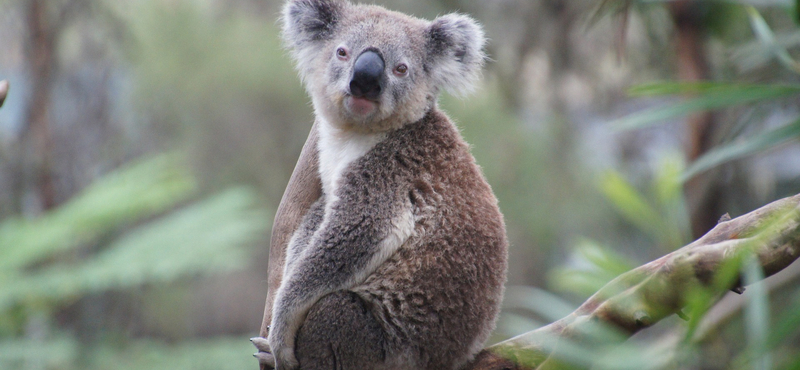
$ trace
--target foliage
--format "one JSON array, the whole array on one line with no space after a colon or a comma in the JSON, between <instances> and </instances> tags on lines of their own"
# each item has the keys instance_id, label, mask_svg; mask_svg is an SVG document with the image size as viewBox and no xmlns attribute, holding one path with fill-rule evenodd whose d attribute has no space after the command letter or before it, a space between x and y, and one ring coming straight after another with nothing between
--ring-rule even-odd
<instances>
[{"instance_id":1,"label":"foliage","mask_svg":"<svg viewBox=\"0 0 800 370\"><path fill-rule=\"evenodd\" d=\"M308 98L294 71L290 58L281 45L278 28L274 23L241 11L218 16L213 1L175 1L143 0L135 2L114 2L113 7L126 24L132 41L125 50L132 72L135 102L144 119L165 136L187 146L194 161L201 163L204 170L198 174L206 187L221 187L237 184L256 186L277 204L313 120L308 105Z\"/></svg>"},{"instance_id":2,"label":"foliage","mask_svg":"<svg viewBox=\"0 0 800 370\"><path fill-rule=\"evenodd\" d=\"M619 173L612 170L607 171L601 178L600 183L601 190L615 211L625 220L645 235L664 252L670 252L686 244L689 240L689 225L679 179L682 168L681 162L671 158L660 165L646 195L642 193ZM574 245L568 265L554 269L550 272L549 280L554 289L577 294L581 297L587 297L596 292L614 278L646 261L634 260L595 240L584 239Z\"/></svg>"},{"instance_id":3,"label":"foliage","mask_svg":"<svg viewBox=\"0 0 800 370\"><path fill-rule=\"evenodd\" d=\"M754 291L746 301L745 326L746 347L739 346L742 354L725 368L771 368L772 352L768 351L769 301L762 265L771 275L779 268L772 263L783 259L778 265L785 266L797 257L799 213L796 196L778 201L717 227L706 237L686 246L679 251L637 268L620 276L601 289L572 313L554 323L491 348L533 368L541 364L542 368L624 368L667 369L700 366L703 357L693 358L709 329L721 323L719 319L704 320L706 314L724 291L739 284L746 284ZM671 329L671 333L650 339L625 342L630 336L676 312L688 321L687 325ZM528 301L531 305L553 305L548 298L542 302ZM736 239L728 239L731 232L738 234Z\"/></svg>"},{"instance_id":4,"label":"foliage","mask_svg":"<svg viewBox=\"0 0 800 370\"><path fill-rule=\"evenodd\" d=\"M252 346L249 341L241 337L223 337L211 339L198 339L176 344L172 343L165 343L153 340L143 340L124 346L100 346L94 350L91 363L86 366L91 369L150 370L192 369L201 370L240 370L254 367L254 361L248 354L252 352Z\"/></svg>"},{"instance_id":5,"label":"foliage","mask_svg":"<svg viewBox=\"0 0 800 370\"><path fill-rule=\"evenodd\" d=\"M761 67L768 68L774 59L791 74L787 83L785 77L775 72L771 83L725 82L669 82L651 83L632 87L629 91L630 95L639 97L680 96L683 100L632 114L615 121L613 125L621 130L637 129L659 122L693 113L732 107L738 107L743 111L752 111L762 106L779 107L781 102L792 101L800 98L800 84L794 83L800 73L800 63L794 60L787 47L797 45L796 30L783 37L776 36L760 12L747 1L737 1L742 3L757 41L742 46L734 56L746 60L739 63L743 70L750 70ZM751 121L746 123L750 130L739 130L691 164L681 177L685 181L700 173L724 163L770 149L789 142L797 142L800 137L800 117L794 117L777 127L764 127L763 122ZM635 1L608 0L601 3L596 14L607 12L628 12ZM795 3L788 1L783 5L791 5L798 9ZM752 5L763 5L759 2L752 1Z\"/></svg>"},{"instance_id":6,"label":"foliage","mask_svg":"<svg viewBox=\"0 0 800 370\"><path fill-rule=\"evenodd\" d=\"M771 318L776 310L772 305L771 287L762 281L763 272L754 258L748 255L733 256L715 278L714 289L698 289L687 293L690 298L686 314L689 323L671 329L667 334L646 340L624 343L617 339L616 329L599 327L579 344L564 338L541 338L543 342L551 341L561 349L563 368L590 366L605 369L669 369L699 366L720 366L704 358L702 345L711 340L707 335L711 330L721 330L706 315L724 288L740 277L748 289L742 315L733 331L745 340L727 344L741 353L730 361L723 361L725 368L744 369L795 369L800 360L789 338L796 337L800 326L795 315L798 293L793 291L795 302L781 306L781 313L774 322ZM663 82L635 86L628 91L634 97L680 97L661 106L641 111L616 120L613 124L618 130L631 130L695 113L725 108L737 108L739 112L752 112L758 109L780 109L784 103L796 101L800 95L800 85L795 82L800 69L787 47L800 45L796 29L785 35L776 36L758 10L749 5L743 5L757 41L740 46L739 50L749 50L745 63L748 69L764 67L775 61L791 74L788 78L776 72L768 82L754 83L745 81ZM792 117L776 127L757 122L758 114L741 114L749 119L740 128L683 170L667 170L668 176L664 176L667 191L653 191L647 197L641 194L618 173L610 172L600 180L603 193L625 219L657 243L674 248L686 242L688 233L685 207L681 201L680 185L695 175L727 162L751 156L790 142L796 143L800 137L800 117ZM587 296L628 268L637 264L593 241L583 241L577 245L570 265L554 270L551 281L557 281L562 289ZM625 13L648 5L641 0L607 0L599 3L592 20L611 14ZM763 225L764 231L781 224L778 218ZM785 5L791 5L798 9L795 3L787 1ZM742 51L737 52L740 57L745 58ZM790 109L791 115L799 113ZM544 301L533 305L548 304Z\"/></svg>"},{"instance_id":7,"label":"foliage","mask_svg":"<svg viewBox=\"0 0 800 370\"><path fill-rule=\"evenodd\" d=\"M692 113L756 102L764 102L774 105L778 99L798 98L800 94L800 85L775 84L761 85L738 83L717 83L713 82L687 83L666 82L638 86L630 89L630 93L635 96L657 96L681 94L690 96L686 101L651 109L628 116L613 122L620 129L634 129L671 118L683 116ZM800 138L800 116L777 128L764 129L747 137L734 138L729 142L718 146L694 161L682 176L684 181L697 174L726 162L744 157Z\"/></svg>"},{"instance_id":8,"label":"foliage","mask_svg":"<svg viewBox=\"0 0 800 370\"><path fill-rule=\"evenodd\" d=\"M253 359L247 354L252 352L250 342L244 337L224 337L209 339L198 339L172 343L149 339L119 342L101 343L82 351L78 348L74 339L69 337L48 339L44 342L28 340L16 340L12 342L0 342L0 364L5 369L28 369L35 363L49 369L76 370L99 370L110 369L133 370L187 369L208 370L239 370L253 367ZM45 351L48 356L42 356Z\"/></svg>"},{"instance_id":9,"label":"foliage","mask_svg":"<svg viewBox=\"0 0 800 370\"><path fill-rule=\"evenodd\" d=\"M266 221L263 213L253 208L254 196L248 189L232 188L202 199L197 199L195 181L183 164L180 156L173 154L144 160L109 174L62 206L35 219L13 218L0 223L0 259L2 266L0 281L0 319L2 334L14 338L24 333L20 324L42 321L46 327L51 313L81 297L111 290L119 290L152 284L164 284L186 276L217 273L243 267L252 250L248 246L262 234ZM32 361L24 341L0 341L0 353L18 353L13 356L0 356L0 364L10 360L10 367L22 354L25 361ZM56 359L69 359L75 351L74 339L67 336L47 343Z\"/></svg>"}]
</instances>

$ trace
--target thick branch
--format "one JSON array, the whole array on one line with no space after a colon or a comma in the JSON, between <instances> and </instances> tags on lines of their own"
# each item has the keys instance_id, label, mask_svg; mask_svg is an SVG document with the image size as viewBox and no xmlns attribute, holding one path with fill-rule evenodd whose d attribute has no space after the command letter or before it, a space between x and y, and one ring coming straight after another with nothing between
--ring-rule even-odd
<instances>
[{"instance_id":1,"label":"thick branch","mask_svg":"<svg viewBox=\"0 0 800 370\"><path fill-rule=\"evenodd\" d=\"M580 333L587 333L589 326L601 322L611 324L618 328L628 337L672 314L679 314L686 304L688 293L699 287L713 288L721 282L715 276L720 267L732 258L750 253L757 257L767 277L789 266L800 254L800 194L768 204L761 208L732 220L723 220L703 237L676 251L622 275L605 286L570 315L549 325L503 342L484 350L472 365L470 370L545 369L554 365L559 354L558 338L569 338L579 342L587 339ZM738 281L734 280L724 287L741 292Z\"/></svg>"}]
</instances>

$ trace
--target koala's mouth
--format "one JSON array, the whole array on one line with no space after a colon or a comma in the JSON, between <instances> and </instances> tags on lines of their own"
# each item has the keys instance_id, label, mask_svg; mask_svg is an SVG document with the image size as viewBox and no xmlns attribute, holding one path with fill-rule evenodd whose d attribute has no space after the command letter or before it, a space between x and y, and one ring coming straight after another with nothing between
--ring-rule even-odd
<instances>
[{"instance_id":1,"label":"koala's mouth","mask_svg":"<svg viewBox=\"0 0 800 370\"><path fill-rule=\"evenodd\" d=\"M378 101L377 101L362 97L356 97L352 95L347 95L344 102L347 109L350 113L359 116L364 117L369 116L376 112L378 107Z\"/></svg>"}]
</instances>

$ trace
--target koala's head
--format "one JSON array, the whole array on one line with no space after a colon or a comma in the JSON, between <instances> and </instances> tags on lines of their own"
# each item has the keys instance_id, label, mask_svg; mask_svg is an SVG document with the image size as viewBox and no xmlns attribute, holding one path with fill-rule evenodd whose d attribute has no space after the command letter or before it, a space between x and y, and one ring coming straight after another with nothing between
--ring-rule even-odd
<instances>
[{"instance_id":1,"label":"koala's head","mask_svg":"<svg viewBox=\"0 0 800 370\"><path fill-rule=\"evenodd\" d=\"M283 10L283 35L296 60L300 74L311 96L318 115L322 115L329 123L344 128L367 132L378 132L398 128L405 124L418 121L435 105L439 92L443 89L457 93L469 91L479 76L485 57L482 51L485 41L482 29L472 18L459 14L448 14L430 21L422 20L376 6L353 4L345 0L290 0Z\"/></svg>"}]
</instances>

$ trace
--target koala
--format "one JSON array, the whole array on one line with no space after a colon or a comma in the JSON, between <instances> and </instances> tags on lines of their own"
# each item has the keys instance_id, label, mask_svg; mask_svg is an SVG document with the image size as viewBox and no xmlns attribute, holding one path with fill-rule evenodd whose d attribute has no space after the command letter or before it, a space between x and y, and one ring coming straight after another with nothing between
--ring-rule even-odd
<instances>
[{"instance_id":1,"label":"koala","mask_svg":"<svg viewBox=\"0 0 800 370\"><path fill-rule=\"evenodd\" d=\"M481 349L494 327L502 298L507 267L507 240L504 222L495 197L454 123L436 106L440 91L467 92L479 77L485 58L482 50L486 40L479 24L464 14L447 14L429 22L377 6L353 4L345 0L289 0L283 8L283 34L313 104L318 132L318 168L323 195L310 207L288 244L282 280L272 307L272 319L267 338L254 338L260 364L281 370L306 369L459 369L465 367Z\"/></svg>"}]
</instances>

